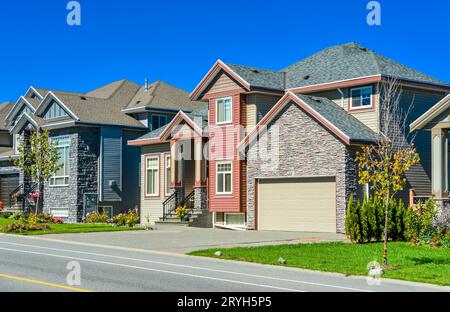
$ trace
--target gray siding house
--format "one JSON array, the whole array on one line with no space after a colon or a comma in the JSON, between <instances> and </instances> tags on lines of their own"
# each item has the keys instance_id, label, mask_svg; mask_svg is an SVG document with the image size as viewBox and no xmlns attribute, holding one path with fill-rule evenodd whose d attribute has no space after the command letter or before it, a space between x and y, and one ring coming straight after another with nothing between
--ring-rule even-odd
<instances>
[{"instance_id":1,"label":"gray siding house","mask_svg":"<svg viewBox=\"0 0 450 312\"><path fill-rule=\"evenodd\" d=\"M7 103L1 106L0 115L4 124L0 134L0 139L5 141L0 154L0 176L2 200L9 209L23 209L25 205L12 199L12 194L20 192L25 198L36 186L16 168L12 164L12 159L17 156L17 147L20 140L26 139L30 132L39 128L49 130L53 141L57 142L60 151L62 168L44 185L44 211L63 218L68 222L81 222L86 212L86 203L92 201L89 205L112 215L139 207L140 183L139 179L140 151L138 147L128 146L127 142L141 136L155 128L168 124L180 109L191 111L197 108L202 104L190 101L187 92L161 81L140 86L131 81L120 80L86 93L67 92L31 87L15 104Z\"/></svg>"}]
</instances>

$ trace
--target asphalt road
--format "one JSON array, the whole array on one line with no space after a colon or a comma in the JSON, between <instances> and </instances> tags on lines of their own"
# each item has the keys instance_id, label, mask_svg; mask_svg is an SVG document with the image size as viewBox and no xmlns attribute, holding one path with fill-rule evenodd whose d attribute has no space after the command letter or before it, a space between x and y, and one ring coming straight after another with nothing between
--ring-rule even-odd
<instances>
[{"instance_id":1,"label":"asphalt road","mask_svg":"<svg viewBox=\"0 0 450 312\"><path fill-rule=\"evenodd\" d=\"M407 292L422 291L450 291L446 288L386 280L382 280L380 285L369 286L365 278L347 277L336 274L330 274L285 268L200 258L167 253L143 251L114 247L104 247L36 238L0 235L0 292L30 292L79 291L110 292L120 291L143 292L315 292L360 292L401 291ZM80 285L66 282L69 274L70 281L76 281L80 275ZM79 264L80 274L76 274L77 264ZM68 270L68 264L72 265Z\"/></svg>"}]
</instances>

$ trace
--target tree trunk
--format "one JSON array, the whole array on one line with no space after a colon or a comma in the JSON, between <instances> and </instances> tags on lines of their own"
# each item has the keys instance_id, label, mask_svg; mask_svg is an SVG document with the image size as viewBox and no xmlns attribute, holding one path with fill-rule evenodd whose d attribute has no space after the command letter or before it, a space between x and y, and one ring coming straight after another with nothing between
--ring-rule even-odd
<instances>
[{"instance_id":1,"label":"tree trunk","mask_svg":"<svg viewBox=\"0 0 450 312\"><path fill-rule=\"evenodd\" d=\"M383 261L383 265L386 266L388 265L388 252L387 248L388 240L388 235L389 215L389 200L390 196L389 191L387 195L386 194L385 205L385 217L384 236L384 244Z\"/></svg>"},{"instance_id":2,"label":"tree trunk","mask_svg":"<svg viewBox=\"0 0 450 312\"><path fill-rule=\"evenodd\" d=\"M38 195L37 197L35 210L35 214L37 215L39 211L40 202L41 188L41 184L42 183L38 182L37 191L37 195Z\"/></svg>"}]
</instances>

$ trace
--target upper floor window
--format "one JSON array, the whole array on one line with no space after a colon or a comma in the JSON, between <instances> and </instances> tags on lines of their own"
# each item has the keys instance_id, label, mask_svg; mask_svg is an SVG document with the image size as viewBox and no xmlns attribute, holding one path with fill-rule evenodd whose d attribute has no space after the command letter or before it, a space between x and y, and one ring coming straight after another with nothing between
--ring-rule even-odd
<instances>
[{"instance_id":1,"label":"upper floor window","mask_svg":"<svg viewBox=\"0 0 450 312\"><path fill-rule=\"evenodd\" d=\"M369 87L365 87L352 89L350 91L351 101L351 105L350 109L358 109L371 108L373 103L372 102L372 97L373 89L370 85Z\"/></svg>"},{"instance_id":2,"label":"upper floor window","mask_svg":"<svg viewBox=\"0 0 450 312\"><path fill-rule=\"evenodd\" d=\"M58 163L61 167L55 174L54 176L49 179L50 186L65 186L69 185L69 175L70 173L69 160L70 136L62 136L58 137L51 138L51 142L57 142L57 147L60 153L60 157Z\"/></svg>"},{"instance_id":3,"label":"upper floor window","mask_svg":"<svg viewBox=\"0 0 450 312\"><path fill-rule=\"evenodd\" d=\"M231 123L232 121L232 99L233 98L230 97L226 98L216 99L216 123L218 124L222 124Z\"/></svg>"},{"instance_id":4,"label":"upper floor window","mask_svg":"<svg viewBox=\"0 0 450 312\"><path fill-rule=\"evenodd\" d=\"M150 120L150 125L151 131L156 130L164 126L169 123L170 120L168 116L164 115L152 114Z\"/></svg>"}]
</instances>

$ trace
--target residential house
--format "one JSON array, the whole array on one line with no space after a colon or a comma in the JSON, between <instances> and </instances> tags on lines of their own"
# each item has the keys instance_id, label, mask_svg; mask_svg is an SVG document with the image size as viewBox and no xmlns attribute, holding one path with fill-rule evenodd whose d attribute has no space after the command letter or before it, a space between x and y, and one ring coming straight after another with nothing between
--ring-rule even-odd
<instances>
[{"instance_id":1,"label":"residential house","mask_svg":"<svg viewBox=\"0 0 450 312\"><path fill-rule=\"evenodd\" d=\"M18 155L17 146L21 140L26 140L30 132L37 129L50 130L51 140L57 143L61 156L60 160L61 168L44 186L44 211L63 218L68 222L80 222L88 212L97 210L104 211L111 215L139 207L140 184L139 179L139 166L140 152L138 148L127 145L127 141L135 139L170 122L180 109L189 111L201 107L202 103L191 102L187 92L161 81L142 86L127 80L120 80L85 93L67 92L31 87L14 105L8 104L0 112L5 122L1 134L6 142L1 159L0 181L10 185L5 188L0 184L3 198L9 206L7 198L13 192L20 192L26 196L37 187L31 179L12 166L11 160ZM9 208L22 209L20 204Z\"/></svg>"},{"instance_id":2,"label":"residential house","mask_svg":"<svg viewBox=\"0 0 450 312\"><path fill-rule=\"evenodd\" d=\"M262 230L329 232L344 232L346 206L350 195L363 197L369 186L359 186L356 165L354 161L355 153L361 145L375 143L382 128L380 97L380 82L395 77L402 85L401 107L407 108L413 105L410 121L423 114L450 91L448 84L388 58L355 43L350 43L331 47L278 71L225 63L218 60L191 94L191 100L207 102L209 109L190 114L180 111L170 124L128 143L132 146L141 146L141 178L144 184L141 194L141 222L173 221L176 206L187 203L192 215L191 220L202 220L196 225ZM423 161L408 174L408 188L415 191L416 196L429 194L430 182L430 137L418 134L416 144Z\"/></svg>"}]
</instances>

